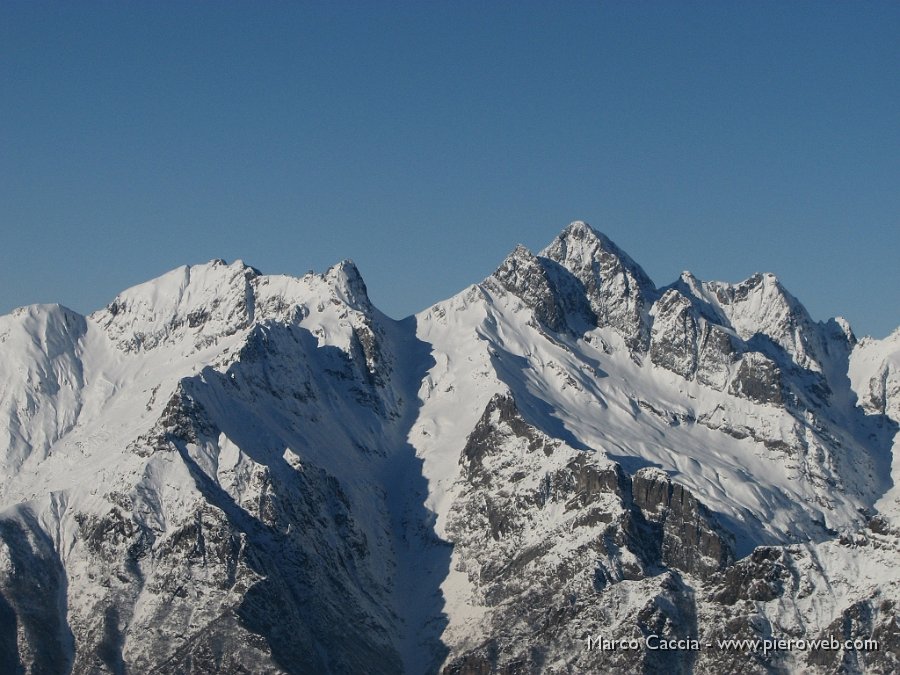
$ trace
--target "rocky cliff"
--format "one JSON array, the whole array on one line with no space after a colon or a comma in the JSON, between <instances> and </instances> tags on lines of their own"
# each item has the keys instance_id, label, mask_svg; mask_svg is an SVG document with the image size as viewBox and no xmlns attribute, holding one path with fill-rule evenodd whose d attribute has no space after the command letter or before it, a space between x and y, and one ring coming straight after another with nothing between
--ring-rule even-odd
<instances>
[{"instance_id":1,"label":"rocky cliff","mask_svg":"<svg viewBox=\"0 0 900 675\"><path fill-rule=\"evenodd\" d=\"M900 415L898 338L857 340L843 319L817 323L773 275L755 275L742 283L703 282L686 272L672 285L657 288L638 264L607 238L580 221L569 226L539 254L518 246L489 278L402 322L385 317L371 304L361 274L349 261L305 277L269 276L240 262L188 266L126 291L87 318L55 305L26 307L0 318L0 669L12 673L569 673L896 672L900 658L898 545L900 541L900 501L893 459ZM719 646L728 638L838 640L839 649L772 649ZM634 648L598 648L597 639L634 641ZM877 640L879 648L853 649L853 640Z\"/></svg>"}]
</instances>

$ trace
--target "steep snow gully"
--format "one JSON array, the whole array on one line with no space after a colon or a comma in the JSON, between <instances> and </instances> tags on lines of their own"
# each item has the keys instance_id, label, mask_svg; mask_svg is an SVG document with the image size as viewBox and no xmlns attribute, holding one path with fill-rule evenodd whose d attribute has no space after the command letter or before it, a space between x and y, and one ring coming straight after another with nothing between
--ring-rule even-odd
<instances>
[{"instance_id":1,"label":"steep snow gully","mask_svg":"<svg viewBox=\"0 0 900 675\"><path fill-rule=\"evenodd\" d=\"M887 673L900 671L900 461L900 330L884 340L857 339L843 318L819 322L769 273L737 283L703 282L687 272L669 286L657 287L633 259L586 223L574 222L538 254L517 246L490 277L411 317L396 322L373 307L359 272L350 261L301 277L266 275L240 261L182 267L122 293L88 318L57 305L23 306L0 321L0 673L658 673ZM833 642L838 648L760 649L752 641L785 638ZM597 649L597 638L632 641L635 649ZM750 641L738 649L705 647L731 637ZM662 639L697 648L652 649Z\"/></svg>"}]
</instances>

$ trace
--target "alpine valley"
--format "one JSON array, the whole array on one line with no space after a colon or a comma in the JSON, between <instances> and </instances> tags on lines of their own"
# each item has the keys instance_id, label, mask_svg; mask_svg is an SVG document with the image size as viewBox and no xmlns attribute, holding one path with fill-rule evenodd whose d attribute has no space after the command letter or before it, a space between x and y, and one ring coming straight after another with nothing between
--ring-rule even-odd
<instances>
[{"instance_id":1,"label":"alpine valley","mask_svg":"<svg viewBox=\"0 0 900 675\"><path fill-rule=\"evenodd\" d=\"M758 274L738 284L702 281L689 274L659 289L626 253L586 224L575 221L537 255L519 246L484 280L404 321L391 320L372 305L357 269L346 260L321 274L270 277L239 261L182 267L127 291L87 318L58 305L27 306L0 320L0 673L310 673L447 673L900 673L900 458L900 329L884 340L857 339L844 319L816 322L772 274ZM723 647L717 641L731 639L824 641L834 649ZM637 649L604 647L603 640L638 644Z\"/></svg>"}]
</instances>

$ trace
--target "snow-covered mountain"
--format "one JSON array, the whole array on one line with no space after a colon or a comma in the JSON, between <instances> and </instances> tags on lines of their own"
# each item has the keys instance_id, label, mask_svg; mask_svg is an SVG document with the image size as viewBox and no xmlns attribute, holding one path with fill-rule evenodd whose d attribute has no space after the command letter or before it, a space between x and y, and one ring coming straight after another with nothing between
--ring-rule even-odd
<instances>
[{"instance_id":1,"label":"snow-covered mountain","mask_svg":"<svg viewBox=\"0 0 900 675\"><path fill-rule=\"evenodd\" d=\"M391 320L374 307L352 262L300 278L264 275L239 261L184 267L124 292L87 318L57 305L22 307L0 321L0 673L283 673L895 672L900 666L900 494L893 450L900 449L900 330L884 340L857 339L842 318L817 323L773 275L756 275L741 283L702 282L689 273L658 289L638 264L603 235L576 221L538 255L518 246L489 278L404 321ZM840 650L719 648L716 639L734 638L839 639ZM698 641L697 649L651 650L647 635ZM638 639L639 649L600 649L589 639ZM846 649L846 639L877 639L879 649Z\"/></svg>"}]
</instances>

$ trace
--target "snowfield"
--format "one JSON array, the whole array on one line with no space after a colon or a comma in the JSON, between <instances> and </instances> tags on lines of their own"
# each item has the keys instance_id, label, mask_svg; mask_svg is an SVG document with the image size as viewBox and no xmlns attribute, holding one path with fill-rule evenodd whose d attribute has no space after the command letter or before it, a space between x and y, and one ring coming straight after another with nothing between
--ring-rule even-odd
<instances>
[{"instance_id":1,"label":"snowfield","mask_svg":"<svg viewBox=\"0 0 900 675\"><path fill-rule=\"evenodd\" d=\"M588 224L573 222L538 255L518 246L485 281L400 322L374 308L357 269L348 261L300 278L265 275L239 261L182 267L119 295L87 318L58 305L24 306L0 320L0 672L65 673L485 673L489 672L888 673L900 670L900 549L900 462L900 330L884 340L857 339L843 318L819 322L769 273L735 284L702 281L687 272L669 286L657 288L636 262ZM677 641L735 638L876 639L878 651L589 650L586 637L643 638L650 634Z\"/></svg>"}]
</instances>

